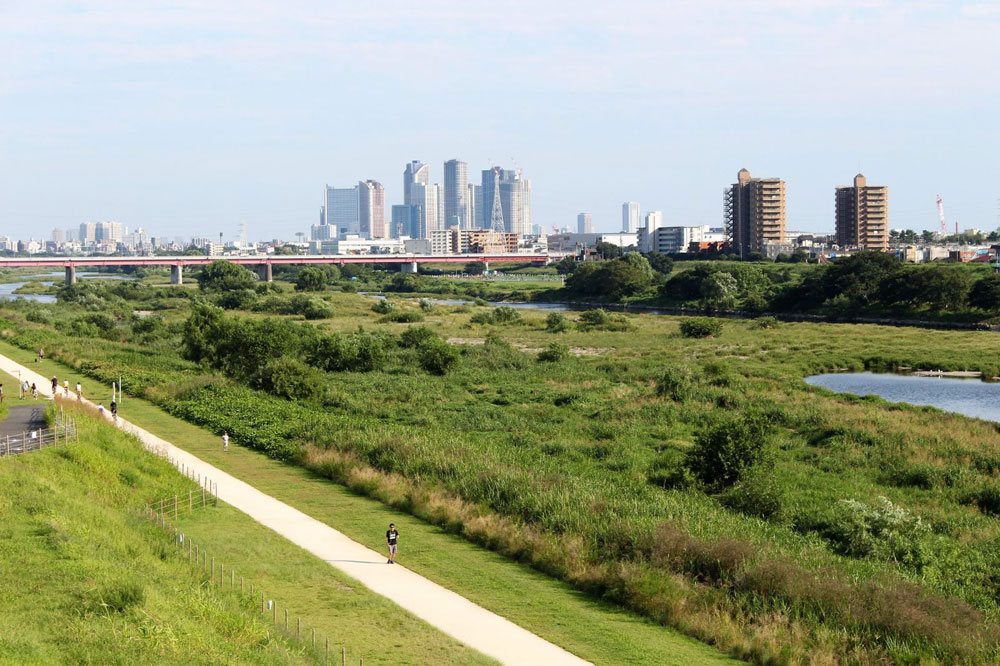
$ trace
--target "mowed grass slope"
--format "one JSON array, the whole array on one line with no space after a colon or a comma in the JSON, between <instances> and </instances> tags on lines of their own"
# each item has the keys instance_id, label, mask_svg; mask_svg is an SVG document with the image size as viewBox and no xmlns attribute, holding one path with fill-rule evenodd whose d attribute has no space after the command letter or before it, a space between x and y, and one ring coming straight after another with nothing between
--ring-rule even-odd
<instances>
[{"instance_id":1,"label":"mowed grass slope","mask_svg":"<svg viewBox=\"0 0 1000 666\"><path fill-rule=\"evenodd\" d=\"M168 463L144 451L138 441L81 413L79 441L38 452L0 460L0 652L0 664L303 664L322 663L299 643L286 639L260 612L259 599L212 587L176 549L167 534L140 515L139 508L152 499L186 493L193 486ZM455 642L229 507L221 503L198 511L181 522L183 531L217 561L237 570L245 579L303 619L303 625L331 638L331 654L346 646L353 662L362 657L368 663L425 664L441 658L450 664L490 664L495 662Z\"/></svg>"}]
</instances>

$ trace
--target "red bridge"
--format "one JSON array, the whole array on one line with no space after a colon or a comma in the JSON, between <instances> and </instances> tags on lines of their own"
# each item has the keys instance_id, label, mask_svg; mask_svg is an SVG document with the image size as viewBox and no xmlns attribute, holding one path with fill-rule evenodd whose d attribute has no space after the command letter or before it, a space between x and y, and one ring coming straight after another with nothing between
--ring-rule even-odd
<instances>
[{"instance_id":1,"label":"red bridge","mask_svg":"<svg viewBox=\"0 0 1000 666\"><path fill-rule=\"evenodd\" d=\"M78 256L70 257L28 257L0 258L0 267L65 268L67 285L76 282L76 272L77 268L120 266L171 266L171 283L182 284L182 271L185 266L203 266L219 260L254 267L261 281L272 281L272 267L276 265L359 264L398 264L403 272L416 273L418 264L425 263L459 263L482 262L488 270L489 262L503 262L548 263L553 257L547 254L494 254L432 255L388 254L384 255L280 255L246 256Z\"/></svg>"}]
</instances>

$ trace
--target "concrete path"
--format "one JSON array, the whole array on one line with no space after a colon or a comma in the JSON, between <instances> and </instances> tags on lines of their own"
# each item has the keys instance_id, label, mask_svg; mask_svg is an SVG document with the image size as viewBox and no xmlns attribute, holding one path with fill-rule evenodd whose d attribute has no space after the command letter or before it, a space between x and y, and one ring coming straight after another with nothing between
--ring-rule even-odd
<instances>
[{"instance_id":1,"label":"concrete path","mask_svg":"<svg viewBox=\"0 0 1000 666\"><path fill-rule=\"evenodd\" d=\"M164 440L120 418L117 423L121 429L138 437L148 449L214 482L219 498L306 550L448 635L504 664L527 666L577 666L589 663L441 586L410 571L401 565L388 565L384 554L369 549L328 526L285 504ZM19 373L37 384L42 395L51 396L51 378L44 377L0 354L0 370L15 376Z\"/></svg>"}]
</instances>

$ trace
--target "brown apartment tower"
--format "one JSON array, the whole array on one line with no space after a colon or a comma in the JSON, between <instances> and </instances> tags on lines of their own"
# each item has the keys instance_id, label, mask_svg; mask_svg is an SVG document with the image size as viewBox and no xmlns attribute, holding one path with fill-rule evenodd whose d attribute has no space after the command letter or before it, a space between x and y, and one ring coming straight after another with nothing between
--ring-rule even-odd
<instances>
[{"instance_id":1,"label":"brown apartment tower","mask_svg":"<svg viewBox=\"0 0 1000 666\"><path fill-rule=\"evenodd\" d=\"M854 179L854 185L837 187L835 195L836 235L838 245L865 250L888 251L888 186L867 186L865 177L859 173Z\"/></svg>"},{"instance_id":2,"label":"brown apartment tower","mask_svg":"<svg viewBox=\"0 0 1000 666\"><path fill-rule=\"evenodd\" d=\"M776 178L752 178L746 169L740 169L737 182L724 191L724 204L727 229L733 251L743 258L752 252L764 252L765 244L770 242L781 243L785 242L786 222L786 186L783 180Z\"/></svg>"}]
</instances>

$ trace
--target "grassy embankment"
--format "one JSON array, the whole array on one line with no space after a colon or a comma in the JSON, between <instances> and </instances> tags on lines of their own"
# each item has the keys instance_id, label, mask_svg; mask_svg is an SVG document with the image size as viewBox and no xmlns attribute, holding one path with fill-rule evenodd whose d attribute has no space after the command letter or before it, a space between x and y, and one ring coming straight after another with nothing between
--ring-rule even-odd
<instances>
[{"instance_id":1,"label":"grassy embankment","mask_svg":"<svg viewBox=\"0 0 1000 666\"><path fill-rule=\"evenodd\" d=\"M581 594L569 586L516 563L422 520L403 518L400 511L321 477L303 468L275 461L242 446L232 446L228 455L222 455L217 435L166 413L146 400L125 396L121 416L182 447L214 465L335 528L372 549L382 550L385 525L394 520L406 533L401 545L400 561L413 570L594 663L648 665L731 663L718 652L611 604ZM289 563L288 553L263 556L254 553L262 540L284 541L227 506L236 534L254 527L258 538L246 539L212 529L198 530L199 515L181 523L214 554L220 546L226 549L226 561L255 560L257 575L269 575L262 583L280 599L297 598L296 607L309 598L309 589L303 590L297 581L308 577ZM415 634L408 626L395 628L394 611L386 608L382 618L392 629L384 639L375 638L372 645L404 641L404 650ZM87 377L48 357L41 365L45 372L87 381ZM0 341L0 353L23 363L33 362L28 352ZM319 621L314 604L307 604L310 621ZM275 567L286 570L280 576L268 574ZM311 571L308 578L316 578L318 572ZM346 581L345 588L358 587Z\"/></svg>"},{"instance_id":2,"label":"grassy embankment","mask_svg":"<svg viewBox=\"0 0 1000 666\"><path fill-rule=\"evenodd\" d=\"M185 493L193 486L168 463L144 451L138 441L82 413L79 441L0 462L0 597L5 611L0 616L0 659L5 664L93 663L98 664L307 664L320 662L298 643L285 639L259 611L259 599L213 588L170 544L169 536L140 515L139 508L153 499ZM352 662L426 664L443 657L448 663L483 664L494 662L449 639L223 503L181 517L179 528L205 551L253 584L323 636L331 636L331 652L345 645ZM393 647L394 656L387 658L385 646Z\"/></svg>"},{"instance_id":3,"label":"grassy embankment","mask_svg":"<svg viewBox=\"0 0 1000 666\"><path fill-rule=\"evenodd\" d=\"M996 606L991 579L999 563L990 499L1000 456L995 426L927 409L899 408L877 400L853 400L806 387L801 376L823 370L908 366L997 371L992 335L844 325L800 324L760 330L750 322L728 322L718 338L692 341L677 337L676 318L630 317L631 331L574 330L556 335L546 331L540 314L529 313L517 324L489 327L469 322L478 307L422 310L425 324L468 349L456 368L443 378L423 373L406 353L395 354L383 372L330 374L322 404L298 406L218 379L200 380L201 370L176 358L176 340L139 345L67 338L49 328L20 322L13 341L29 349L46 337L46 351L103 378L126 366L160 403L192 420L234 432L236 441L267 448L268 440L300 442L297 455L306 466L588 590L601 594L755 660L923 660L990 662L995 656ZM697 488L670 482L691 442L709 426L752 410L764 411L776 429L772 454L780 508L763 521ZM868 527L851 523L845 499L874 507L883 496L928 527L901 551L847 549L845 529L873 539ZM354 331L359 324L398 333L408 326L379 321L366 298L328 295L337 315L320 323L327 330ZM674 397L657 395L655 384L667 367L689 373L688 392ZM534 363L531 352L560 339L583 355L550 364ZM529 351L473 344L491 331ZM61 305L54 318L78 316Z\"/></svg>"}]
</instances>

